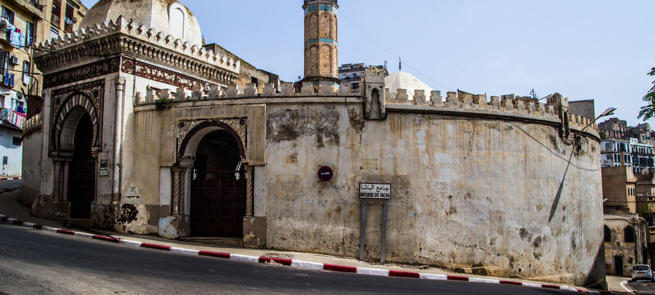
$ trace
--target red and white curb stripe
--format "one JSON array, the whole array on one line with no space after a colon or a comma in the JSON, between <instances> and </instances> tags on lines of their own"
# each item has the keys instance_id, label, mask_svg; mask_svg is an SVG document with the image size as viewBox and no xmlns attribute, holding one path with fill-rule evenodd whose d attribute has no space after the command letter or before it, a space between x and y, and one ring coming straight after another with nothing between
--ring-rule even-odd
<instances>
[{"instance_id":1,"label":"red and white curb stripe","mask_svg":"<svg viewBox=\"0 0 655 295\"><path fill-rule=\"evenodd\" d=\"M71 235L89 239L93 239L123 244L129 246L174 252L180 254L227 259L238 261L258 263L277 264L298 268L317 270L325 270L375 276L413 278L431 280L465 281L469 282L510 285L538 288L542 288L563 290L581 293L602 294L613 294L608 291L588 291L567 286L543 284L526 283L514 281L477 278L460 276L411 272L337 265L286 259L266 257L261 257L217 252L194 250L128 240L117 238L94 235L54 228L16 220L0 214L0 220L10 223L61 234Z\"/></svg>"},{"instance_id":2,"label":"red and white curb stripe","mask_svg":"<svg viewBox=\"0 0 655 295\"><path fill-rule=\"evenodd\" d=\"M20 177L16 177L14 178L0 178L0 181L11 180L19 180L22 178Z\"/></svg>"}]
</instances>

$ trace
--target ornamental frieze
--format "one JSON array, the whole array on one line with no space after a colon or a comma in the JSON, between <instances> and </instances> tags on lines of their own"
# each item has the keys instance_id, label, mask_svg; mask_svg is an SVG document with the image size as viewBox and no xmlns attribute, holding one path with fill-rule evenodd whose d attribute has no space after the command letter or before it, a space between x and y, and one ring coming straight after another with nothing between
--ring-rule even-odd
<instances>
[{"instance_id":1,"label":"ornamental frieze","mask_svg":"<svg viewBox=\"0 0 655 295\"><path fill-rule=\"evenodd\" d=\"M211 83L185 75L132 59L123 58L121 68L121 72L132 75L136 72L136 76L182 88L193 89L197 86L200 86L205 94L209 94L210 86L218 84Z\"/></svg>"},{"instance_id":2,"label":"ornamental frieze","mask_svg":"<svg viewBox=\"0 0 655 295\"><path fill-rule=\"evenodd\" d=\"M120 68L120 58L116 57L116 58L109 59L97 62L50 74L44 76L43 88L46 89L76 82L96 77L118 72Z\"/></svg>"}]
</instances>

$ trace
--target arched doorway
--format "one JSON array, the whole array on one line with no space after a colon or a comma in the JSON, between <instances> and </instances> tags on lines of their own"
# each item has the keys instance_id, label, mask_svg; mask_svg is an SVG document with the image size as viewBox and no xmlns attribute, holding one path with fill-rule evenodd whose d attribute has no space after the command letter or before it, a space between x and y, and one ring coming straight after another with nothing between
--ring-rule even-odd
<instances>
[{"instance_id":1,"label":"arched doorway","mask_svg":"<svg viewBox=\"0 0 655 295\"><path fill-rule=\"evenodd\" d=\"M93 124L88 113L84 112L81 116L75 128L74 139L73 143L74 147L74 152L70 166L68 181L68 194L67 198L71 205L70 218L88 219L91 217L91 205L94 200L95 194L95 159L92 155L93 129Z\"/></svg>"},{"instance_id":2,"label":"arched doorway","mask_svg":"<svg viewBox=\"0 0 655 295\"><path fill-rule=\"evenodd\" d=\"M196 158L191 175L190 220L190 232L191 236L220 237L243 237L243 219L246 213L247 191L246 171L241 159L240 149L236 137L226 130L216 130L205 135L198 145L196 152Z\"/></svg>"}]
</instances>

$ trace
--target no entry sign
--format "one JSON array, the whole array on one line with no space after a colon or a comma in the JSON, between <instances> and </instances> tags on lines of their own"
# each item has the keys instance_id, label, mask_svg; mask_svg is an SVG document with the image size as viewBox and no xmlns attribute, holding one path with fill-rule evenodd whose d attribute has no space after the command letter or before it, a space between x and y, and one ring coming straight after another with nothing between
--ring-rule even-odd
<instances>
[{"instance_id":1,"label":"no entry sign","mask_svg":"<svg viewBox=\"0 0 655 295\"><path fill-rule=\"evenodd\" d=\"M322 181L328 181L332 179L333 175L333 171L330 167L326 166L322 166L318 171L318 178Z\"/></svg>"}]
</instances>

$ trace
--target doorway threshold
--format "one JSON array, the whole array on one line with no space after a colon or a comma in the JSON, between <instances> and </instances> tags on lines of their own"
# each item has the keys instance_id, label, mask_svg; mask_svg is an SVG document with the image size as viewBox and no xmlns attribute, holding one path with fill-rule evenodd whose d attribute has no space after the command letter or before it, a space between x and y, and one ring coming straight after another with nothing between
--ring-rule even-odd
<instances>
[{"instance_id":1,"label":"doorway threshold","mask_svg":"<svg viewBox=\"0 0 655 295\"><path fill-rule=\"evenodd\" d=\"M178 238L178 240L188 242L192 242L205 244L209 244L218 246L233 247L243 247L243 241L241 238L221 237L186 237L184 238Z\"/></svg>"},{"instance_id":2,"label":"doorway threshold","mask_svg":"<svg viewBox=\"0 0 655 295\"><path fill-rule=\"evenodd\" d=\"M91 219L87 219L69 218L57 218L56 221L64 223L66 227L71 227L71 226L75 227L84 228L90 228L91 223Z\"/></svg>"}]
</instances>

